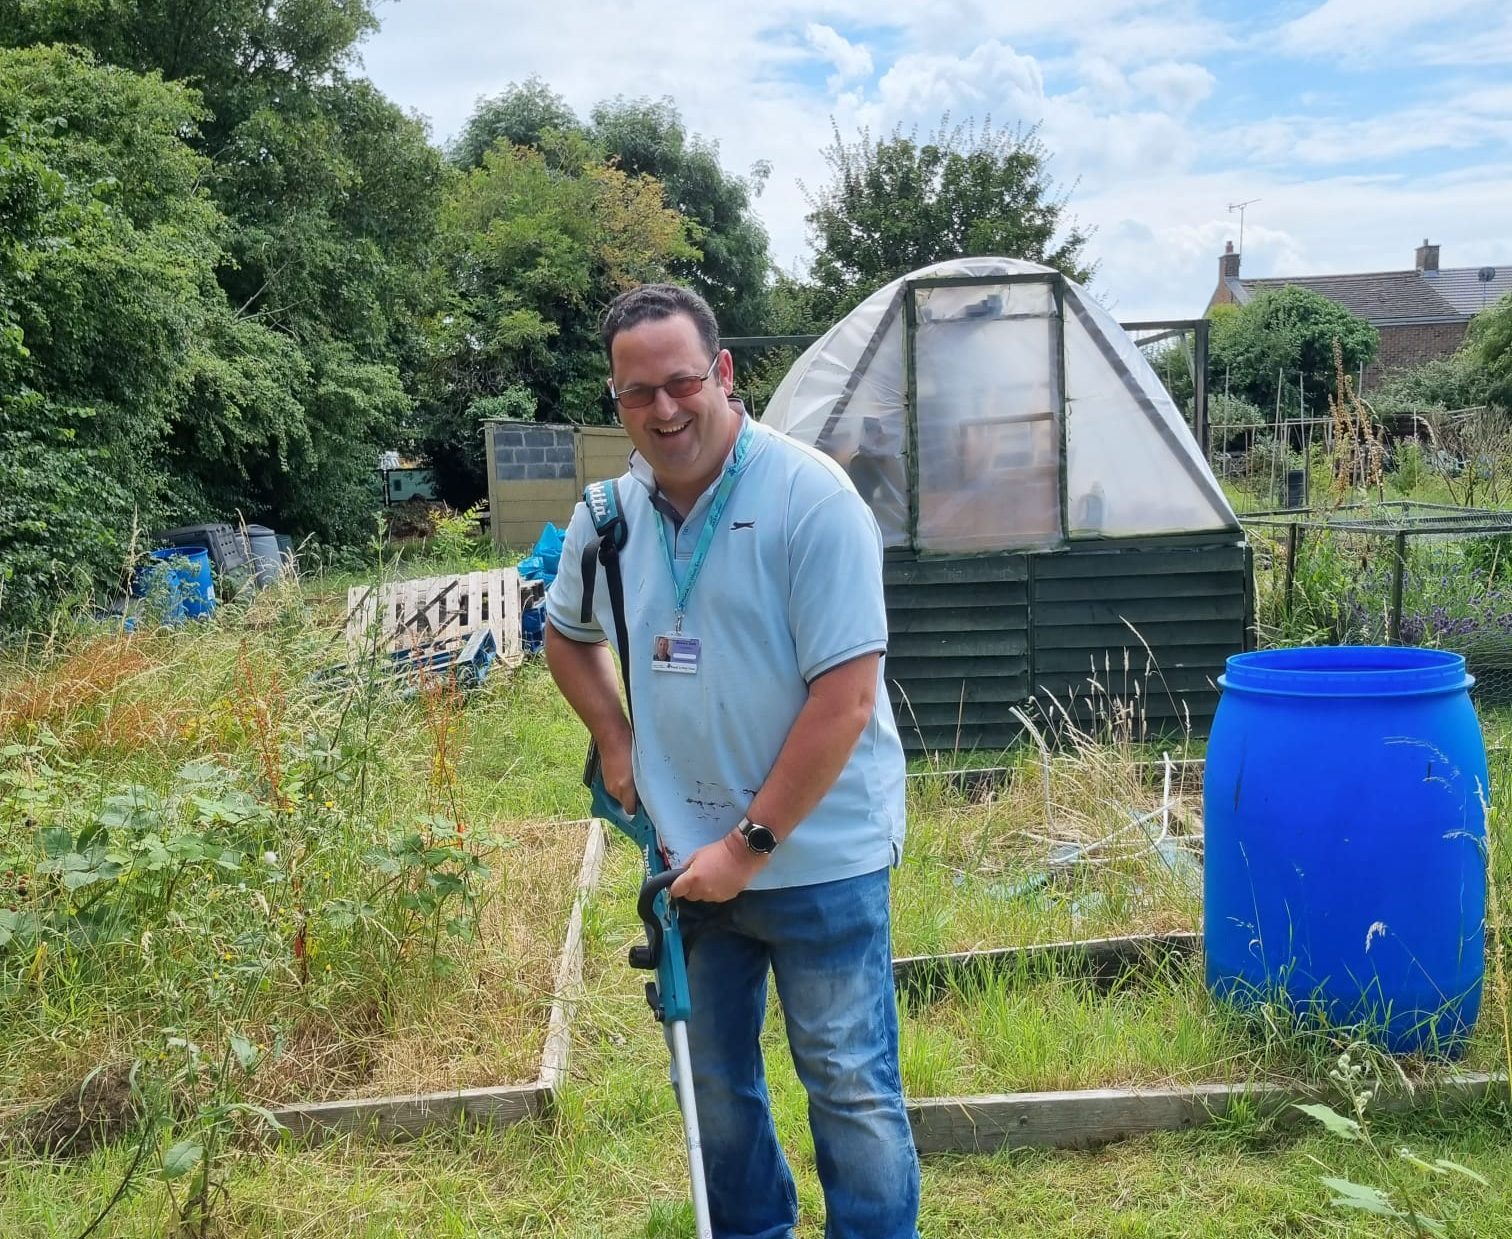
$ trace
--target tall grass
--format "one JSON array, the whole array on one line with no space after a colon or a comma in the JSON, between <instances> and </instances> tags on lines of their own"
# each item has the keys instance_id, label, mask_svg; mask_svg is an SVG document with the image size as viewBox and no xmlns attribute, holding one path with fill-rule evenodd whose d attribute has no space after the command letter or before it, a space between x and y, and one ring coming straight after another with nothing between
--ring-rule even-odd
<instances>
[{"instance_id":1,"label":"tall grass","mask_svg":"<svg viewBox=\"0 0 1512 1239\"><path fill-rule=\"evenodd\" d=\"M335 680L321 674L348 656L327 599L287 588L178 631L63 633L0 666L0 1101L14 1122L37 1103L67 1095L101 1068L130 1071L137 1112L156 1088L178 1110L200 1098L229 1046L228 1095L272 1103L366 1093L519 1082L533 1077L583 834L556 824L583 817L582 799L558 757L582 751L582 733L535 667L497 675L468 701L443 681L413 687L391 681L371 654Z\"/></svg>"},{"instance_id":2,"label":"tall grass","mask_svg":"<svg viewBox=\"0 0 1512 1239\"><path fill-rule=\"evenodd\" d=\"M98 1065L138 1064L137 1081L100 1074L125 1105L162 1102L150 1145L117 1125L72 1163L13 1144L0 1168L0 1234L78 1234L110 1198L142 1147L157 1180L119 1201L103 1234L162 1236L186 1214L194 1174L166 1179L165 1155L184 1140L235 1140L228 1102L507 1081L532 1074L582 836L563 828L586 807L577 776L585 736L536 665L491 680L475 697L404 696L367 671L333 687L314 675L342 657L339 596L286 593L192 630L134 635L74 633L0 666L0 851L9 869L0 910L48 917L44 940L0 944L0 1130L40 1100L71 1096ZM557 1111L543 1122L501 1133L444 1132L399 1150L360 1141L222 1157L215 1180L224 1235L323 1238L412 1234L687 1235L679 1129L661 1040L623 951L637 935L638 855L618 844L585 915L587 997L578 1005L571 1073ZM910 784L910 837L893 891L898 954L934 953L1196 927L1199 903L1189 862L1200 836L1200 790L1177 775L1166 812L1159 751L1128 735L1074 740L1047 755L1032 745L997 759L1001 771L959 780L935 766ZM904 1003L904 1082L913 1096L1214 1079L1315 1078L1335 1043L1270 1011L1248 1021L1213 1006L1190 963L1102 986L1038 966L959 985L935 1001ZM925 1234L1372 1234L1370 1227L1329 1219L1308 1158L1321 1151L1347 1171L1351 1155L1309 1142L1271 1144L1233 1126L1213 1134L1144 1143L1095 1157L948 1159L926 1167ZM766 1031L776 1119L797 1172L805 1236L819 1234L820 1186L803 1125L806 1100L783 1054L780 1020ZM73 851L100 871L80 833L108 816L107 838L135 866L148 836L214 844L204 857L68 888L63 860ZM1494 1114L1428 1124L1412 1143L1506 1180L1505 1122ZM1447 1188L1434 1208L1464 1234L1500 1234L1512 1224L1507 1191ZM1470 1065L1505 1066L1506 987L1494 981ZM99 935L70 928L89 902L113 915ZM1504 908L1503 834L1492 842ZM456 867L459 852L471 853L490 873Z\"/></svg>"}]
</instances>

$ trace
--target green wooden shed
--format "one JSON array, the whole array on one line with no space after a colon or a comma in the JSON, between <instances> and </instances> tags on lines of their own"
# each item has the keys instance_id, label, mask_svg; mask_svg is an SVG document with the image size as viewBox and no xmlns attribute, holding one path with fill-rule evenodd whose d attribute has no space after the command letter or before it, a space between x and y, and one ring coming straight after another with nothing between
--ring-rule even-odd
<instances>
[{"instance_id":1,"label":"green wooden shed","mask_svg":"<svg viewBox=\"0 0 1512 1239\"><path fill-rule=\"evenodd\" d=\"M1205 731L1218 702L1216 682L1228 655L1246 648L1253 625L1250 554L1240 525L1176 406L1130 336L1080 287L1046 266L1005 258L970 258L936 264L884 286L811 345L773 393L762 420L840 461L875 514L884 537L890 637L887 672L900 729L910 750L934 752L1006 747L1022 734L1017 712L1032 702L1041 720L1089 727L1116 721L1140 732Z\"/></svg>"}]
</instances>

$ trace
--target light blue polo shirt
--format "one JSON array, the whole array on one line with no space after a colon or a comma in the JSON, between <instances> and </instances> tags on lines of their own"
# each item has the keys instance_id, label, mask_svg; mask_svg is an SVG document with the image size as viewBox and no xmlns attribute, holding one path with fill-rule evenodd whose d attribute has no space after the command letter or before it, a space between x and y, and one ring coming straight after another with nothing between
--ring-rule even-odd
<instances>
[{"instance_id":1,"label":"light blue polo shirt","mask_svg":"<svg viewBox=\"0 0 1512 1239\"><path fill-rule=\"evenodd\" d=\"M737 825L772 768L807 695L807 683L823 672L860 655L886 650L888 632L883 595L881 538L874 519L842 470L826 456L756 423L749 423L753 435L686 606L683 633L702 642L696 675L652 671L654 639L675 629L676 590L656 524L661 521L682 581L690 568L719 480L701 496L681 526L653 504L656 485L648 466L636 456L618 485L630 535L621 552L635 713L634 771L637 789L675 865ZM751 885L753 890L808 885L870 873L898 861L904 834L904 757L879 664L875 710L843 771L821 802L779 847ZM581 501L568 527L559 572L545 602L550 623L570 639L615 644L613 617L604 573L597 574L590 625L581 623L581 555L595 530Z\"/></svg>"}]
</instances>

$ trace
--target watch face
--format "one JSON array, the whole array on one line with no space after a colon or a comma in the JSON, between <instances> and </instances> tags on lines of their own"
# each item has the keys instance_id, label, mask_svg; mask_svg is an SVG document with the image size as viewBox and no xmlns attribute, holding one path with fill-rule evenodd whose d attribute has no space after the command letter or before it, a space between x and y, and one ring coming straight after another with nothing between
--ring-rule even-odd
<instances>
[{"instance_id":1,"label":"watch face","mask_svg":"<svg viewBox=\"0 0 1512 1239\"><path fill-rule=\"evenodd\" d=\"M750 850L759 854L770 854L775 848L777 842L774 834L769 828L755 823L748 823L742 832Z\"/></svg>"}]
</instances>

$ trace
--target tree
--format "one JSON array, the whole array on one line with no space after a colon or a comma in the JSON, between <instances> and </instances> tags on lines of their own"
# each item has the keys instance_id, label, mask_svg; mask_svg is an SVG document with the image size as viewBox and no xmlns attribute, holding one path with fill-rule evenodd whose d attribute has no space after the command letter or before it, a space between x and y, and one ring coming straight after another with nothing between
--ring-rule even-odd
<instances>
[{"instance_id":1,"label":"tree","mask_svg":"<svg viewBox=\"0 0 1512 1239\"><path fill-rule=\"evenodd\" d=\"M120 572L135 525L150 523L172 510L175 491L162 448L178 413L187 357L203 322L223 306L213 267L224 222L198 186L205 164L182 140L203 114L193 93L155 78L95 64L88 55L53 47L0 52L0 622L9 627L38 621L55 594L106 586Z\"/></svg>"},{"instance_id":2,"label":"tree","mask_svg":"<svg viewBox=\"0 0 1512 1239\"><path fill-rule=\"evenodd\" d=\"M521 83L512 83L501 93L480 100L461 133L448 151L449 160L464 172L482 165L484 155L501 141L509 145L544 150L548 134L569 135L583 132L581 123L562 97L554 92L536 75Z\"/></svg>"},{"instance_id":3,"label":"tree","mask_svg":"<svg viewBox=\"0 0 1512 1239\"><path fill-rule=\"evenodd\" d=\"M899 129L879 140L863 129L857 141L848 144L836 129L823 154L831 172L828 184L816 191L804 190L811 212L806 216L815 253L811 277L821 295L816 299L814 328L825 327L888 281L937 261L966 256L999 255L1044 263L1083 283L1094 273L1081 259L1089 234L1065 215L1067 196L1048 178L1049 155L1035 128L994 128L991 123L950 126L946 116L939 130L923 143Z\"/></svg>"},{"instance_id":4,"label":"tree","mask_svg":"<svg viewBox=\"0 0 1512 1239\"><path fill-rule=\"evenodd\" d=\"M1284 416L1327 416L1328 396L1336 394L1337 379L1333 352L1334 340L1340 343L1345 374L1354 374L1376 354L1380 337L1373 326L1341 305L1307 288L1292 285L1260 292L1242 307L1213 314L1210 354L1213 390L1236 395L1274 416L1278 404Z\"/></svg>"},{"instance_id":5,"label":"tree","mask_svg":"<svg viewBox=\"0 0 1512 1239\"><path fill-rule=\"evenodd\" d=\"M370 0L242 0L190 5L177 0L108 0L83 6L75 0L32 0L13 13L0 38L21 45L66 39L127 70L193 84L203 105L183 132L183 143L205 160L196 183L221 214L210 267L222 298L184 345L188 361L173 429L175 492L194 504L196 517L243 514L337 542L366 537L377 501L374 483L377 452L393 442L412 401L393 396L412 387L428 285L423 277L440 197L441 161L420 122L403 114L368 83L348 76L357 41L377 25ZM122 192L129 194L153 182L132 180Z\"/></svg>"},{"instance_id":6,"label":"tree","mask_svg":"<svg viewBox=\"0 0 1512 1239\"><path fill-rule=\"evenodd\" d=\"M480 417L531 414L544 420L599 421L610 415L604 401L605 366L596 330L602 307L620 291L635 284L667 278L671 264L691 258L687 220L665 203L661 183L603 163L580 137L549 140L550 153L504 143L486 152L480 166L454 180L443 208L434 281L448 293L428 325L428 356L418 426L419 443L431 460L444 498L462 507L482 496L485 486Z\"/></svg>"},{"instance_id":7,"label":"tree","mask_svg":"<svg viewBox=\"0 0 1512 1239\"><path fill-rule=\"evenodd\" d=\"M1485 378L1484 399L1512 412L1512 293L1476 315L1470 324L1463 353L1470 363L1479 369Z\"/></svg>"},{"instance_id":8,"label":"tree","mask_svg":"<svg viewBox=\"0 0 1512 1239\"><path fill-rule=\"evenodd\" d=\"M553 168L569 174L593 157L611 164L631 177L652 177L663 185L668 205L684 215L693 252L671 264L668 276L693 287L710 303L727 335L754 334L767 330L766 282L770 265L766 233L751 209L752 187L744 179L727 173L721 166L716 145L688 132L672 99L618 98L598 104L584 127L567 103L536 76L480 102L449 153L453 164L465 170L480 166L485 152L502 142L539 151ZM585 152L577 139L592 143L592 153Z\"/></svg>"},{"instance_id":9,"label":"tree","mask_svg":"<svg viewBox=\"0 0 1512 1239\"><path fill-rule=\"evenodd\" d=\"M770 266L766 232L751 210L751 188L744 179L726 173L719 162L717 146L696 135L689 135L672 100L628 99L618 97L593 109L591 133L605 157L631 176L652 176L665 187L668 204L691 222L690 237L698 252L673 264L672 275L695 288L711 304L726 335L760 334L768 330L767 278Z\"/></svg>"}]
</instances>

